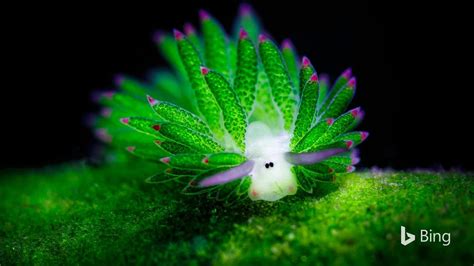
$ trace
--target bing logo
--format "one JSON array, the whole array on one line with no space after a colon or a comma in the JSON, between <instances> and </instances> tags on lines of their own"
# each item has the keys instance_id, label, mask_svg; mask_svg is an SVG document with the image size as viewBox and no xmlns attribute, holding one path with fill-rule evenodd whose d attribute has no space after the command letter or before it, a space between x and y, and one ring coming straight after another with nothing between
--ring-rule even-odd
<instances>
[{"instance_id":1,"label":"bing logo","mask_svg":"<svg viewBox=\"0 0 474 266\"><path fill-rule=\"evenodd\" d=\"M442 233L444 234L434 232L430 229L431 230L426 230L422 229L421 231L420 229L420 242L428 242L432 243L437 242L442 242L443 246L447 246L450 245L450 233ZM416 239L415 235L407 232L405 227L401 225L401 244L405 246L415 241Z\"/></svg>"},{"instance_id":2,"label":"bing logo","mask_svg":"<svg viewBox=\"0 0 474 266\"><path fill-rule=\"evenodd\" d=\"M415 235L410 233L406 232L406 228L403 226L401 226L401 244L405 246L415 241Z\"/></svg>"}]
</instances>

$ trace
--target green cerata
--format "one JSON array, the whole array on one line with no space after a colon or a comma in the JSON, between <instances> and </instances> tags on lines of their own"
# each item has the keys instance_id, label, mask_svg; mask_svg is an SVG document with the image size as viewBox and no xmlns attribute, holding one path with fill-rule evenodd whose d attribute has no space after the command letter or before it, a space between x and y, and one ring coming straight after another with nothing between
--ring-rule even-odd
<instances>
[{"instance_id":1,"label":"green cerata","mask_svg":"<svg viewBox=\"0 0 474 266\"><path fill-rule=\"evenodd\" d=\"M183 32L176 30L171 34L160 32L154 36L154 41L172 68L156 71L147 82L121 75L115 79L117 90L98 93L96 97L103 108L93 121L97 137L119 152L125 151L143 159L166 165L165 170L147 179L148 183L178 182L183 184L182 193L192 195L206 193L212 197L229 202L248 197L253 200L275 201L301 190L311 193L318 182L331 181L338 175L354 171L354 165L360 161L355 147L367 138L368 132L353 130L363 118L363 112L359 107L346 111L356 90L356 80L350 68L343 72L330 87L328 76L318 74L307 57L300 58L289 40L284 40L280 47L269 38L251 7L244 4L240 9L232 35L228 35L218 21L205 11L200 11L200 33L190 24L186 24Z\"/></svg>"}]
</instances>

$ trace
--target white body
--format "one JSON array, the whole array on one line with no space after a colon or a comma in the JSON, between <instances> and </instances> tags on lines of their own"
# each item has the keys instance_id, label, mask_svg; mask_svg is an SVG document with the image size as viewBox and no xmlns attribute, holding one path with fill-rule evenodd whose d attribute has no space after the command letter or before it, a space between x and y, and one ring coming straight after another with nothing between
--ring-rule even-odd
<instances>
[{"instance_id":1,"label":"white body","mask_svg":"<svg viewBox=\"0 0 474 266\"><path fill-rule=\"evenodd\" d=\"M295 194L297 190L297 183L296 178L291 171L292 165L287 162L284 157L284 153L289 151L290 137L285 131L278 133L273 133L268 126L261 122L253 122L247 127L246 144L247 150L246 155L249 160L255 161L255 166L250 174L251 178L251 185L249 189L249 197L253 200L258 200L275 201L289 195ZM272 162L273 167L265 167Z\"/></svg>"}]
</instances>

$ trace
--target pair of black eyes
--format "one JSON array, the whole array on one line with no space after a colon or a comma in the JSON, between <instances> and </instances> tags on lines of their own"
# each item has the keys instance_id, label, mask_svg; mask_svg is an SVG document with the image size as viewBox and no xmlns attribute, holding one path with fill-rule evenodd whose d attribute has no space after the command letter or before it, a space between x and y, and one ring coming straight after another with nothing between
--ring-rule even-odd
<instances>
[{"instance_id":1,"label":"pair of black eyes","mask_svg":"<svg viewBox=\"0 0 474 266\"><path fill-rule=\"evenodd\" d=\"M273 162L269 162L271 163L266 163L265 166L266 168L273 167L274 166Z\"/></svg>"}]
</instances>

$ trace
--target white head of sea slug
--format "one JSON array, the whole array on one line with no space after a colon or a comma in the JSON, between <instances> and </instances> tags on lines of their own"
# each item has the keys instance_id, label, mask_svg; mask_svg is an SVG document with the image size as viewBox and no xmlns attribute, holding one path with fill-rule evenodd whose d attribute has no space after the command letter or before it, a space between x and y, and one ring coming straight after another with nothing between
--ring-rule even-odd
<instances>
[{"instance_id":1,"label":"white head of sea slug","mask_svg":"<svg viewBox=\"0 0 474 266\"><path fill-rule=\"evenodd\" d=\"M292 166L285 158L285 153L290 152L290 136L284 131L274 134L263 122L254 122L249 125L246 137L247 146L246 157L255 162L253 169L249 175L252 181L249 191L249 197L253 200L259 200L276 201L288 195L296 194L297 186L296 178L291 171Z\"/></svg>"}]
</instances>

